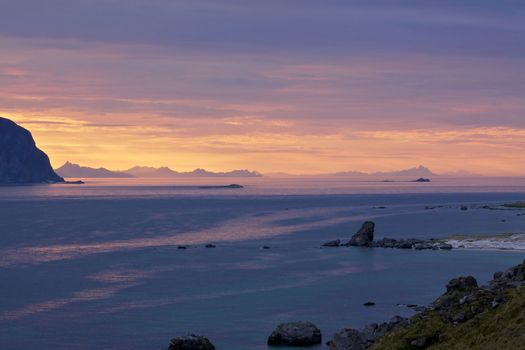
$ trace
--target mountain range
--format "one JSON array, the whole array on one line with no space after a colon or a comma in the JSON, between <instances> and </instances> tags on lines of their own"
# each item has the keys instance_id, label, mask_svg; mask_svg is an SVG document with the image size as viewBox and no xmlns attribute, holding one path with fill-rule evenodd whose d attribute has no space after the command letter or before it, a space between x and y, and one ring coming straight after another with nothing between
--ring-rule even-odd
<instances>
[{"instance_id":1,"label":"mountain range","mask_svg":"<svg viewBox=\"0 0 525 350\"><path fill-rule=\"evenodd\" d=\"M124 171L124 172L132 175L136 177L261 177L262 175L256 171L242 170L236 170L225 172L214 172L208 171L204 169L199 168L189 172L181 172L175 171L167 167L162 167L158 168L150 167L136 166L132 168Z\"/></svg>"},{"instance_id":2,"label":"mountain range","mask_svg":"<svg viewBox=\"0 0 525 350\"><path fill-rule=\"evenodd\" d=\"M167 167L162 167L158 168L152 167L136 166L127 170L121 171L114 171L103 168L94 168L82 166L67 161L64 165L56 169L57 173L66 178L113 178L154 177L159 178L182 177L258 177L263 176L257 172L246 170L235 170L227 172L213 172L202 169L196 169L190 172L181 172L175 171Z\"/></svg>"},{"instance_id":3,"label":"mountain range","mask_svg":"<svg viewBox=\"0 0 525 350\"><path fill-rule=\"evenodd\" d=\"M363 176L378 177L429 177L438 175L434 173L428 168L421 165L420 166L412 168L395 171L387 172L378 172L368 173L355 171L345 172L339 172L332 174L326 174L330 176L345 177L359 177Z\"/></svg>"},{"instance_id":4,"label":"mountain range","mask_svg":"<svg viewBox=\"0 0 525 350\"><path fill-rule=\"evenodd\" d=\"M66 162L65 164L55 170L56 173L65 178L130 178L135 176L123 172L113 171L109 170L105 168L93 168L81 166L70 162Z\"/></svg>"},{"instance_id":5,"label":"mountain range","mask_svg":"<svg viewBox=\"0 0 525 350\"><path fill-rule=\"evenodd\" d=\"M61 176L67 178L129 178L133 177L144 178L151 178L200 177L258 177L264 176L256 171L242 170L234 170L226 172L214 172L199 168L188 172L181 172L173 170L168 167L160 167L136 166L126 170L118 171L109 170L105 168L92 168L78 165L67 161L65 164L55 170ZM315 177L359 178L380 178L384 180L391 179L410 179L425 178L441 176L480 176L466 172L450 174L436 174L426 167L421 165L420 166L406 169L388 172L376 172L370 173L355 171L350 171L310 175L304 175L302 176ZM264 175L270 177L296 177L302 175L295 175L283 173L270 173Z\"/></svg>"}]
</instances>

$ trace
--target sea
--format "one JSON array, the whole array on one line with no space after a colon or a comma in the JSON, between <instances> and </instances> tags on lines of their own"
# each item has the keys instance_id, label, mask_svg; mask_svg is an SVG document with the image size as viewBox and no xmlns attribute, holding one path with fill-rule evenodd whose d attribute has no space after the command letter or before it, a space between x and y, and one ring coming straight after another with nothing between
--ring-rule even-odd
<instances>
[{"instance_id":1,"label":"sea","mask_svg":"<svg viewBox=\"0 0 525 350\"><path fill-rule=\"evenodd\" d=\"M279 323L302 320L311 321L321 328L324 343L338 330L347 327L360 328L369 323L387 321L395 315L410 316L415 312L408 304L427 305L443 293L447 280L462 275L472 275L483 285L497 272L524 261L525 252L519 249L479 246L448 251L422 251L358 247L322 248L322 243L335 239L348 240L364 221L371 220L376 224L376 238L447 238L455 236L472 237L525 233L525 210L502 208L502 204L525 200L525 178L438 178L429 183L356 179L300 177L264 178L99 179L85 179L85 185L68 184L0 187L0 350L110 349L165 350L171 338L190 333L206 335L219 350L265 350L267 337ZM220 188L230 184L241 184L244 188ZM370 300L375 306L364 307Z\"/></svg>"}]
</instances>

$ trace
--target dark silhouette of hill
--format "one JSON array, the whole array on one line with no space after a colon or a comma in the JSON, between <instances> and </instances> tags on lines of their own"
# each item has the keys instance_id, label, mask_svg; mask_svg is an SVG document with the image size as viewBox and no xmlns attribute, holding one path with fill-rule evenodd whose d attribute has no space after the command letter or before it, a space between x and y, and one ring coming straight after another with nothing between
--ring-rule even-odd
<instances>
[{"instance_id":1,"label":"dark silhouette of hill","mask_svg":"<svg viewBox=\"0 0 525 350\"><path fill-rule=\"evenodd\" d=\"M130 178L135 176L122 172L112 171L105 168L94 168L81 166L70 162L66 162L65 164L55 170L59 175L65 178Z\"/></svg>"},{"instance_id":2,"label":"dark silhouette of hill","mask_svg":"<svg viewBox=\"0 0 525 350\"><path fill-rule=\"evenodd\" d=\"M329 175L336 176L363 176L386 177L413 177L418 178L436 176L431 170L421 165L420 166L408 169L398 170L399 171L383 172L367 173L354 171L344 172L340 172Z\"/></svg>"},{"instance_id":3,"label":"dark silhouette of hill","mask_svg":"<svg viewBox=\"0 0 525 350\"><path fill-rule=\"evenodd\" d=\"M52 168L48 157L44 152L38 149L30 132L12 121L8 119L0 117L0 184L18 184L41 183L55 183L64 182L64 179L55 173Z\"/></svg>"}]
</instances>

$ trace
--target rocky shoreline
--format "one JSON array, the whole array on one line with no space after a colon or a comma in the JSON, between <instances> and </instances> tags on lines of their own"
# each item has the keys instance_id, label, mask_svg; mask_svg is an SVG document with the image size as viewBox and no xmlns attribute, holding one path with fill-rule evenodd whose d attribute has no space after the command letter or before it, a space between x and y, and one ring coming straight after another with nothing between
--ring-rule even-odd
<instances>
[{"instance_id":1,"label":"rocky shoreline","mask_svg":"<svg viewBox=\"0 0 525 350\"><path fill-rule=\"evenodd\" d=\"M525 283L525 262L508 270L494 274L494 278L487 285L479 287L475 277L469 276L452 279L446 286L446 292L428 306L410 305L417 313L410 318L395 316L387 322L370 324L361 329L344 328L334 334L326 344L330 350L362 350L403 349L410 350L425 349L446 340L445 331L469 322L481 314L486 314L501 307L513 299L513 291L520 290ZM388 248L422 250L449 250L455 248L450 244L441 240L432 239L424 240L412 238L404 239L383 238L374 241L375 223L367 220L353 236L345 243L338 239L324 243L322 247L332 248L339 247ZM311 322L299 321L279 324L266 340L269 347L306 347L322 344L321 330ZM172 340L168 350L216 350L207 338L190 334ZM364 306L374 306L375 302L367 302Z\"/></svg>"},{"instance_id":2,"label":"rocky shoreline","mask_svg":"<svg viewBox=\"0 0 525 350\"><path fill-rule=\"evenodd\" d=\"M426 240L412 238L406 239L395 239L386 237L379 240L374 240L375 223L371 221L367 221L362 224L360 229L355 233L347 243L342 243L341 239L329 241L323 244L322 247L353 247L382 248L410 249L419 250L449 250L454 249L452 245L441 240L432 239Z\"/></svg>"},{"instance_id":3,"label":"rocky shoreline","mask_svg":"<svg viewBox=\"0 0 525 350\"><path fill-rule=\"evenodd\" d=\"M495 273L492 280L486 285L480 287L473 276L465 276L452 279L446 284L446 292L440 296L432 303L410 318L395 316L388 322L370 324L359 330L349 327L336 332L326 344L330 350L414 350L431 348L453 342L453 349L479 349L481 329L485 323L492 325L499 322L496 326L491 328L493 333L488 335L497 341L504 335L505 327L509 327L511 334L516 333L515 339L511 339L507 345L499 346L499 350L524 349L510 344L522 344L525 336L525 288L525 261L505 271ZM307 347L322 343L321 330L311 322L300 321L281 324L268 336L267 345L273 347ZM214 346L206 337L191 334L172 339L167 350L215 350ZM507 313L512 316L514 324L505 325ZM475 333L470 340L469 330ZM465 337L469 345L462 345L465 341ZM490 350L494 347L483 347ZM454 339L455 335L461 339Z\"/></svg>"}]
</instances>

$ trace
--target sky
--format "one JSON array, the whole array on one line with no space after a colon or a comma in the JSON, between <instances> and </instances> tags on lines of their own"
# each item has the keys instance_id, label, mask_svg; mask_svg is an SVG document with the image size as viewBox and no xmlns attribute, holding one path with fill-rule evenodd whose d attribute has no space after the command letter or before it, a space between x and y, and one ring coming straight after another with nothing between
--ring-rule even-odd
<instances>
[{"instance_id":1,"label":"sky","mask_svg":"<svg viewBox=\"0 0 525 350\"><path fill-rule=\"evenodd\" d=\"M422 164L439 173L466 171L487 175L525 175L525 1L504 0L411 0L403 1L301 0L0 0L0 116L10 118L32 131L40 148L47 152L56 168L67 160L87 166L126 169L135 165L166 166L183 171L200 167L217 171L245 168L267 173L282 172L305 174L355 170L372 172L407 168Z\"/></svg>"}]
</instances>

